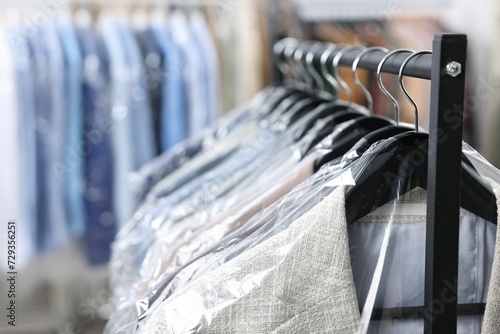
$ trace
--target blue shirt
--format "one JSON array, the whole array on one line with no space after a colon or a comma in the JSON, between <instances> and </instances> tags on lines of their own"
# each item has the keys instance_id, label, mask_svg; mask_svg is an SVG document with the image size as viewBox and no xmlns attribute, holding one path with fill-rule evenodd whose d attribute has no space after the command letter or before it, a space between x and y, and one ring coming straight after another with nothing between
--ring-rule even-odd
<instances>
[{"instance_id":1,"label":"blue shirt","mask_svg":"<svg viewBox=\"0 0 500 334\"><path fill-rule=\"evenodd\" d=\"M68 231L66 225L66 215L64 203L64 190L63 185L64 169L59 169L59 163L64 160L63 151L64 153L63 141L65 121L64 109L63 84L60 68L62 68L62 54L52 26L48 24L36 32L30 41L34 66L34 86L36 145L36 155L37 177L36 185L37 201L37 239L38 249L42 251L58 249L68 241Z\"/></svg>"},{"instance_id":2,"label":"blue shirt","mask_svg":"<svg viewBox=\"0 0 500 334\"><path fill-rule=\"evenodd\" d=\"M86 135L85 145L87 149L84 153L86 186L85 191L85 199L86 221L85 242L88 259L91 264L100 264L108 262L111 253L110 246L115 237L116 227L116 222L113 204L114 204L113 172L114 163L112 151L111 135L113 131L108 88L108 71L106 54L102 50L96 35L88 26L78 27L78 36L84 61L82 89L84 120L84 131Z\"/></svg>"},{"instance_id":3,"label":"blue shirt","mask_svg":"<svg viewBox=\"0 0 500 334\"><path fill-rule=\"evenodd\" d=\"M162 128L162 147L163 151L167 150L188 137L189 129L188 109L187 108L186 84L183 76L183 72L186 65L179 48L174 44L167 26L162 22L153 21L151 29L159 44L164 58L165 70L163 84L164 97L163 102L161 122Z\"/></svg>"},{"instance_id":4,"label":"blue shirt","mask_svg":"<svg viewBox=\"0 0 500 334\"><path fill-rule=\"evenodd\" d=\"M112 142L112 152L114 160L113 170L114 206L118 226L120 226L128 219L129 219L135 205L135 200L127 181L128 174L136 169L133 130L134 126L133 111L130 104L131 70L127 57L127 53L119 31L118 24L112 18L101 15L99 27L99 33L103 40L105 48L109 57L111 118L113 126L113 130L111 134Z\"/></svg>"},{"instance_id":5,"label":"blue shirt","mask_svg":"<svg viewBox=\"0 0 500 334\"><path fill-rule=\"evenodd\" d=\"M186 18L182 12L176 12L171 15L170 23L172 39L181 52L182 56L186 63L183 73L186 84L186 92L188 100L188 104L189 136L195 136L203 131L208 124L207 116L208 102L206 99L206 89L205 70L198 46Z\"/></svg>"},{"instance_id":6,"label":"blue shirt","mask_svg":"<svg viewBox=\"0 0 500 334\"><path fill-rule=\"evenodd\" d=\"M68 227L72 236L77 237L82 236L85 230L85 213L83 196L84 176L84 163L83 158L78 152L78 147L85 138L82 134L83 126L82 94L81 90L82 72L82 58L72 22L69 17L62 17L58 23L58 31L64 57L64 97L65 95L64 107L67 116L65 138L66 145L64 154L65 156L63 164L68 168L65 174L64 187L65 202L67 209L67 217Z\"/></svg>"},{"instance_id":7,"label":"blue shirt","mask_svg":"<svg viewBox=\"0 0 500 334\"><path fill-rule=\"evenodd\" d=\"M37 252L38 227L37 222L37 172L36 147L37 143L36 138L35 127L34 84L33 79L35 74L30 57L31 57L29 40L23 37L18 27L11 27L10 32L12 49L15 56L17 76L17 81L16 88L21 121L20 124L20 149L21 159L20 172L22 176L21 181L21 204L22 210L19 218L26 230L25 233L28 237L27 243L23 246L26 256L26 260L30 260Z\"/></svg>"}]
</instances>

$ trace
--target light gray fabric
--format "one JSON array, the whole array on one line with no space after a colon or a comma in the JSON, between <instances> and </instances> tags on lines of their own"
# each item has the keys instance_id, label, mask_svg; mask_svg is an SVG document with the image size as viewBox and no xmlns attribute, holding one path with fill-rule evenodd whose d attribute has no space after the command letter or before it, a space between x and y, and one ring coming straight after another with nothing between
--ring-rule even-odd
<instances>
[{"instance_id":1,"label":"light gray fabric","mask_svg":"<svg viewBox=\"0 0 500 334\"><path fill-rule=\"evenodd\" d=\"M287 229L194 282L167 299L153 314L140 333L202 333L206 334L319 333L354 333L359 321L359 311L351 269L345 212L345 196L343 187L339 187L311 210L293 223Z\"/></svg>"},{"instance_id":2,"label":"light gray fabric","mask_svg":"<svg viewBox=\"0 0 500 334\"><path fill-rule=\"evenodd\" d=\"M497 230L496 239L495 252L494 257L487 300L486 308L483 320L482 334L496 334L500 333L500 234ZM500 185L490 179L484 178L489 182L493 189L497 200L497 208L500 208ZM500 221L498 218L496 222Z\"/></svg>"},{"instance_id":3,"label":"light gray fabric","mask_svg":"<svg viewBox=\"0 0 500 334\"><path fill-rule=\"evenodd\" d=\"M357 287L358 299L362 304L366 297L366 280L373 276L372 272L381 244L387 222L392 216L395 221L394 231L390 244L390 257L387 261L383 273L382 284L379 288L376 307L396 307L402 305L423 305L424 254L426 217L425 219L426 193L421 189L416 189L398 199L396 208L391 202L373 212L366 217L348 227L352 269ZM464 210L461 210L460 221L460 257L458 295L459 303L470 303L485 302L490 274L489 269L493 262L495 226ZM324 333L319 329L303 327L316 324L324 326L322 322L316 319L324 316L336 318L331 314L326 314L322 303L317 303L319 309L295 316L274 330L266 333ZM423 320L395 320L389 321L375 321L371 323L369 333L423 333ZM461 316L458 320L458 333L479 333L481 330L482 316ZM170 313L170 319L184 319L179 315ZM181 333L160 330L159 333ZM231 280L226 279L224 284L231 284ZM197 313L198 308L193 307L193 313ZM218 291L215 287L207 290ZM324 303L331 302L325 298ZM192 296L193 300L200 296ZM495 329L492 333L500 333ZM212 319L212 315L205 318ZM254 260L246 258L249 262ZM325 333L330 333L327 328ZM222 275L218 279L224 279Z\"/></svg>"},{"instance_id":4,"label":"light gray fabric","mask_svg":"<svg viewBox=\"0 0 500 334\"><path fill-rule=\"evenodd\" d=\"M392 219L393 225L391 235L388 241L388 249L375 300L375 308L388 308L424 305L425 277L425 252L427 219L426 218L426 191L420 188L416 188L397 199L377 209L365 217L348 226L352 270L359 303L362 307L366 307L365 303L374 275L375 268L388 224ZM491 274L490 269L493 262L496 226L461 208L459 226L459 264L457 292L458 304L482 303L486 302L488 285ZM424 333L424 319L420 318L414 320L408 319L372 320L367 334ZM459 316L457 322L457 334L477 334L481 333L482 315Z\"/></svg>"}]
</instances>

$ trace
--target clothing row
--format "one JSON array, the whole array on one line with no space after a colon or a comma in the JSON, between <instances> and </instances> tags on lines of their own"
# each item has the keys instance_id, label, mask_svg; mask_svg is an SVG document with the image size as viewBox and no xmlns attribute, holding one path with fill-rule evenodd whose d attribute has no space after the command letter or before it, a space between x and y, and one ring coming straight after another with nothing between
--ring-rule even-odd
<instances>
[{"instance_id":1,"label":"clothing row","mask_svg":"<svg viewBox=\"0 0 500 334\"><path fill-rule=\"evenodd\" d=\"M385 118L370 116L370 110L298 84L267 88L201 135L184 142L177 150L171 150L144 167L136 176L147 196L133 216L120 230L113 245L111 279L115 309L106 327L105 333L343 333L424 333L424 318L370 318L374 310L424 305L426 226L426 192L423 185L415 186L415 180L423 180L424 165L417 159L427 148L413 126L397 125ZM496 239L497 212L486 212L468 204L460 213L460 263L457 286L459 304L487 303L486 315L458 316L458 333L498 333L500 262L500 238ZM500 202L500 173L465 142L462 149L471 167L467 173L483 183L484 193L476 194L472 188L462 188L462 198L479 204L493 199L493 206Z\"/></svg>"},{"instance_id":2,"label":"clothing row","mask_svg":"<svg viewBox=\"0 0 500 334\"><path fill-rule=\"evenodd\" d=\"M148 13L114 14L105 10L93 16L83 8L75 12L61 10L51 19L28 26L19 15L6 16L0 25L2 98L4 109L1 130L3 144L1 154L9 163L1 168L2 218L18 220L22 239L22 263L41 253L59 249L75 238L84 238L88 260L92 264L106 263L110 256L110 244L115 237L116 229L131 216L140 199L130 175L152 159L215 121L219 113L219 66L213 39L203 12L193 11L189 16L178 10L167 15L160 11Z\"/></svg>"}]
</instances>

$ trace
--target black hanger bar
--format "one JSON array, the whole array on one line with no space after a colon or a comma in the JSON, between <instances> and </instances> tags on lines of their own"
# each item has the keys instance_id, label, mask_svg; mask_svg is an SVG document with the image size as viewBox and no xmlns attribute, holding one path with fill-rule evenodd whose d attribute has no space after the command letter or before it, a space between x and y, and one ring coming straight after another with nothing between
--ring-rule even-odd
<instances>
[{"instance_id":1,"label":"black hanger bar","mask_svg":"<svg viewBox=\"0 0 500 334\"><path fill-rule=\"evenodd\" d=\"M431 79L432 55L422 55L409 61L403 73L404 76L414 77L424 79ZM362 68L374 71L376 71L379 64L387 53L382 51L374 51L363 56L358 65L358 68ZM395 55L386 61L382 68L382 72L386 73L399 74L399 71L403 63L411 52L402 52L402 53ZM351 66L362 49L353 49L347 51L341 58L338 65L345 66ZM324 50L323 48L315 52L314 60L315 66L320 66L319 61ZM335 49L334 49L329 57L329 63L343 47L339 46ZM274 54L282 61L286 60L282 51L280 54ZM301 46L295 46L292 48L297 48Z\"/></svg>"}]
</instances>

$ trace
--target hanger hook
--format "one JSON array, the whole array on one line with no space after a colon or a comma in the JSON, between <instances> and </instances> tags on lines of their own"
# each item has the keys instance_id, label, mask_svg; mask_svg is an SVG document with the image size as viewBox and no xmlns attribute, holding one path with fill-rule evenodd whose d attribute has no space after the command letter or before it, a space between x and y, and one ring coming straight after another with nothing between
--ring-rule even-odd
<instances>
[{"instance_id":1,"label":"hanger hook","mask_svg":"<svg viewBox=\"0 0 500 334\"><path fill-rule=\"evenodd\" d=\"M432 51L428 50L424 50L424 51L415 52L406 59L405 60L402 65L399 72L398 77L399 83L402 90L405 95L412 105L414 109L415 117L415 130L418 134L419 130L419 113L417 104L409 94L406 89L404 85L403 78L403 73L405 68L411 59L415 58L417 56L424 54L432 54Z\"/></svg>"},{"instance_id":2,"label":"hanger hook","mask_svg":"<svg viewBox=\"0 0 500 334\"><path fill-rule=\"evenodd\" d=\"M369 111L373 116L373 98L369 91L361 82L357 74L357 68L360 61L363 56L371 52L375 51L379 51L388 52L389 50L383 47L369 47L360 52L354 61L352 65L352 70L354 81L357 86L363 93L367 101L367 106Z\"/></svg>"},{"instance_id":3,"label":"hanger hook","mask_svg":"<svg viewBox=\"0 0 500 334\"><path fill-rule=\"evenodd\" d=\"M287 47L293 45L298 45L298 41L294 38L289 37L282 39L275 44L274 49L275 54L277 54L277 66L285 79L290 72L291 74L291 69L289 65L287 63L284 57L284 53Z\"/></svg>"},{"instance_id":4,"label":"hanger hook","mask_svg":"<svg viewBox=\"0 0 500 334\"><path fill-rule=\"evenodd\" d=\"M348 96L349 105L353 104L352 103L352 92L350 88L347 84L341 77L339 72L338 67L340 60L345 53L351 50L357 48L353 46L343 46L343 48L339 51L338 51L333 60L333 67L335 76L342 87L346 92Z\"/></svg>"},{"instance_id":5,"label":"hanger hook","mask_svg":"<svg viewBox=\"0 0 500 334\"><path fill-rule=\"evenodd\" d=\"M298 44L298 42L296 39L296 43L291 43L285 46L283 50L283 53L285 61L292 74L293 78L296 80L300 80L300 75L295 67L291 61L294 60L293 57L295 51Z\"/></svg>"},{"instance_id":6,"label":"hanger hook","mask_svg":"<svg viewBox=\"0 0 500 334\"><path fill-rule=\"evenodd\" d=\"M314 66L314 61L315 53L321 48L322 44L318 42L314 43L313 43L311 47L305 53L306 57L305 59L307 67L310 73L314 80L317 84L317 88L321 91L324 91L324 84L321 76Z\"/></svg>"},{"instance_id":7,"label":"hanger hook","mask_svg":"<svg viewBox=\"0 0 500 334\"><path fill-rule=\"evenodd\" d=\"M408 52L412 53L414 52L413 50L405 49L398 49L393 51L386 54L379 64L377 68L377 81L381 90L388 98L393 104L395 109L395 121L397 126L399 126L399 105L397 101L388 91L383 84L381 76L381 71L383 66L388 59L395 54L404 52Z\"/></svg>"},{"instance_id":8,"label":"hanger hook","mask_svg":"<svg viewBox=\"0 0 500 334\"><path fill-rule=\"evenodd\" d=\"M313 73L307 63L307 56L311 48L313 48L314 44L312 41L302 41L298 47L299 50L295 54L295 60L299 63L306 82L312 90L316 87L314 85L316 79Z\"/></svg>"},{"instance_id":9,"label":"hanger hook","mask_svg":"<svg viewBox=\"0 0 500 334\"><path fill-rule=\"evenodd\" d=\"M307 42L300 42L299 44L294 51L292 57L296 64L297 64L297 68L303 80L309 87L313 87L313 85L312 78L308 75L308 71L303 62L304 52L302 49Z\"/></svg>"},{"instance_id":10,"label":"hanger hook","mask_svg":"<svg viewBox=\"0 0 500 334\"><path fill-rule=\"evenodd\" d=\"M340 84L338 80L332 75L327 67L327 63L328 59L337 47L335 44L331 43L326 43L327 47L327 48L323 53L320 59L321 66L324 76L328 82L332 85L335 90L335 92L338 92L340 88Z\"/></svg>"}]
</instances>

